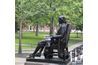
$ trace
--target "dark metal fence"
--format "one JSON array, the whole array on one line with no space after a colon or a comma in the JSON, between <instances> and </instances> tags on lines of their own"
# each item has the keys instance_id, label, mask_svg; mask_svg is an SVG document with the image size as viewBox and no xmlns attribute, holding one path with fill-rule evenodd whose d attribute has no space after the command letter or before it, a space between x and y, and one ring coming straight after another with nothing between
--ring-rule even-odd
<instances>
[{"instance_id":1,"label":"dark metal fence","mask_svg":"<svg viewBox=\"0 0 98 65\"><path fill-rule=\"evenodd\" d=\"M83 65L83 45L81 45L77 47L70 51L71 61L72 65Z\"/></svg>"}]
</instances>

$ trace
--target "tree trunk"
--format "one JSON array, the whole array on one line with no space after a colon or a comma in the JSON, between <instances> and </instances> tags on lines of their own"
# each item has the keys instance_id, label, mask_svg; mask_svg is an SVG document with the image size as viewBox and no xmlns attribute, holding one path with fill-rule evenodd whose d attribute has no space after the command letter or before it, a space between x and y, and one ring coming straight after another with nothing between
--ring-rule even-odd
<instances>
[{"instance_id":1,"label":"tree trunk","mask_svg":"<svg viewBox=\"0 0 98 65\"><path fill-rule=\"evenodd\" d=\"M54 16L52 15L50 19L50 36L53 34L54 30L54 24L53 19L54 21ZM52 0L50 0L50 8L53 13L54 9L52 7Z\"/></svg>"},{"instance_id":2,"label":"tree trunk","mask_svg":"<svg viewBox=\"0 0 98 65\"><path fill-rule=\"evenodd\" d=\"M36 35L37 37L39 32L38 28L39 26L37 21L36 26Z\"/></svg>"},{"instance_id":3,"label":"tree trunk","mask_svg":"<svg viewBox=\"0 0 98 65\"><path fill-rule=\"evenodd\" d=\"M18 53L21 54L22 52L21 42L22 36L22 22L20 22L19 31L19 46Z\"/></svg>"},{"instance_id":4,"label":"tree trunk","mask_svg":"<svg viewBox=\"0 0 98 65\"><path fill-rule=\"evenodd\" d=\"M50 23L50 35L52 35L54 31L54 21L53 23L54 18L55 17L51 16Z\"/></svg>"}]
</instances>

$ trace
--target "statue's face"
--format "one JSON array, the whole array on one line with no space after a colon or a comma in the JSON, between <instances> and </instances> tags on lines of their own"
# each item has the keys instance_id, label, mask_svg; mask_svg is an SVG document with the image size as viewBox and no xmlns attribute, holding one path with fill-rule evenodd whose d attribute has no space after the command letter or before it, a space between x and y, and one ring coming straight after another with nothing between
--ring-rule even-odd
<instances>
[{"instance_id":1,"label":"statue's face","mask_svg":"<svg viewBox=\"0 0 98 65\"><path fill-rule=\"evenodd\" d=\"M64 23L64 19L63 18L59 18L59 24L60 24Z\"/></svg>"},{"instance_id":2,"label":"statue's face","mask_svg":"<svg viewBox=\"0 0 98 65\"><path fill-rule=\"evenodd\" d=\"M60 17L59 19L59 24L63 23L62 22L62 19Z\"/></svg>"}]
</instances>

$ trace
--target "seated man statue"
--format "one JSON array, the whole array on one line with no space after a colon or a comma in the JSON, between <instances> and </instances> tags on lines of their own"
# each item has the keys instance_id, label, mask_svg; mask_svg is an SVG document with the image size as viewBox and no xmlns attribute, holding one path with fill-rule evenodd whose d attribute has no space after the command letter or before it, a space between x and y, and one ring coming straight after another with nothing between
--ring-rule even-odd
<instances>
[{"instance_id":1,"label":"seated man statue","mask_svg":"<svg viewBox=\"0 0 98 65\"><path fill-rule=\"evenodd\" d=\"M33 57L34 59L35 55L37 56L41 56L41 52L42 52L47 42L50 41L51 43L50 44L58 42L58 39L62 38L64 33L65 33L66 29L67 22L66 21L64 16L59 16L58 21L60 26L58 31L57 31L56 35L51 36L50 40L44 40L38 43L38 44L35 50L32 54L29 55L29 57ZM67 51L68 53L68 48L66 49ZM38 51L39 51L39 52L38 53Z\"/></svg>"}]
</instances>

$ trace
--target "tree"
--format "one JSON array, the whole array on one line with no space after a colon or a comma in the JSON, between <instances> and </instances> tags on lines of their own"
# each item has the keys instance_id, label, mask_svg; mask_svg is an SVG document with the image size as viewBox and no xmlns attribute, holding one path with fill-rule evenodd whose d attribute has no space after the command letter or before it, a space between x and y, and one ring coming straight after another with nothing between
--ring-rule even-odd
<instances>
[{"instance_id":1,"label":"tree","mask_svg":"<svg viewBox=\"0 0 98 65\"><path fill-rule=\"evenodd\" d=\"M16 8L15 13L16 22L19 23L19 48L18 53L22 53L21 41L22 37L22 21L23 23L26 19L26 17L28 17L25 12L25 10L24 6L25 2L28 2L24 0L15 0L15 10Z\"/></svg>"}]
</instances>

